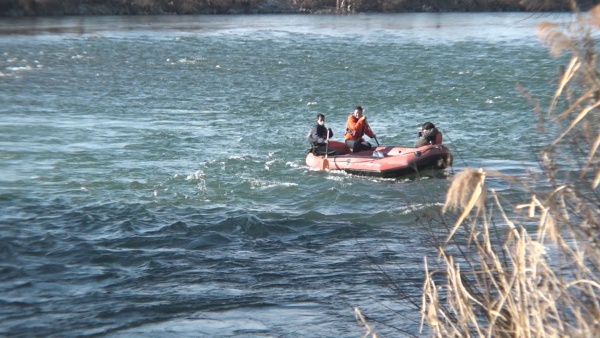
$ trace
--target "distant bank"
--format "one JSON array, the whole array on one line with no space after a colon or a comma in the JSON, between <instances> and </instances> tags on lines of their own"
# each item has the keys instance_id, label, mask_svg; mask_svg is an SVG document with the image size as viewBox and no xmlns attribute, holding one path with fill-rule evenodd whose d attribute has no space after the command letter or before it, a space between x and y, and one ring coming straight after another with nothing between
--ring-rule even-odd
<instances>
[{"instance_id":1,"label":"distant bank","mask_svg":"<svg viewBox=\"0 0 600 338\"><path fill-rule=\"evenodd\" d=\"M289 14L296 13L319 14L351 14L365 12L397 13L402 12L496 12L500 11L511 12L523 11L538 12L557 12L572 11L571 0L107 0L103 1L93 0L0 0L0 16L65 16L124 15L182 15L205 14ZM581 11L586 10L600 3L600 0L583 0L576 3Z\"/></svg>"}]
</instances>

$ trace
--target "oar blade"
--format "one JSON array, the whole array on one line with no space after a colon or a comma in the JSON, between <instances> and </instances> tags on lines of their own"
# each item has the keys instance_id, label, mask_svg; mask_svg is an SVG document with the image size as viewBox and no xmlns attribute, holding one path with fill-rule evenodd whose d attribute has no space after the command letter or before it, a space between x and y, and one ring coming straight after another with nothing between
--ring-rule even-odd
<instances>
[{"instance_id":1,"label":"oar blade","mask_svg":"<svg viewBox=\"0 0 600 338\"><path fill-rule=\"evenodd\" d=\"M324 158L321 163L321 167L320 169L321 171L328 170L329 168L329 163L327 158Z\"/></svg>"}]
</instances>

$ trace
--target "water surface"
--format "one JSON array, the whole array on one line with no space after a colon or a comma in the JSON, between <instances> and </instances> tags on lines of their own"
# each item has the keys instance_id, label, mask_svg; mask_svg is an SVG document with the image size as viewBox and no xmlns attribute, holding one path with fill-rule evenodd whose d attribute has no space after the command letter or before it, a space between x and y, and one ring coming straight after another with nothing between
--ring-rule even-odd
<instances>
[{"instance_id":1,"label":"water surface","mask_svg":"<svg viewBox=\"0 0 600 338\"><path fill-rule=\"evenodd\" d=\"M418 298L423 280L422 257L433 253L422 221L440 209L449 177L466 166L482 166L518 176L536 169L536 152L545 140L532 131L535 118L531 104L518 90L517 83L543 102L552 94L559 61L550 59L533 32L536 24L544 20L568 20L561 16L506 13L498 14L417 14L334 16L197 16L1 19L0 24L0 289L0 336L152 336L355 337L364 333L354 317L353 307L360 307L383 338L419 332L419 312L394 291L389 281ZM357 105L362 105L381 144L413 144L418 126L427 120L436 123L455 156L455 167L439 175L385 180L311 171L305 167L306 135L317 113L324 113L336 139L342 138L346 116ZM487 184L518 202L519 190L491 179Z\"/></svg>"}]
</instances>

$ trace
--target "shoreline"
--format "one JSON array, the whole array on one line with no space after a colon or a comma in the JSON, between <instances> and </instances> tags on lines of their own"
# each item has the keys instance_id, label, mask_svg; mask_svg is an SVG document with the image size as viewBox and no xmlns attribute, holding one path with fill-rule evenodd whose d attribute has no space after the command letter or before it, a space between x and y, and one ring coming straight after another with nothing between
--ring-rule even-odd
<instances>
[{"instance_id":1,"label":"shoreline","mask_svg":"<svg viewBox=\"0 0 600 338\"><path fill-rule=\"evenodd\" d=\"M364 13L432 13L455 12L571 12L572 8L568 0L555 1L551 3L542 0L523 3L514 1L508 4L504 1L494 0L473 2L468 0L457 0L450 3L433 0L417 1L395 1L391 0L374 3L366 0L316 0L312 1L292 0L224 0L208 1L174 0L168 1L162 0L128 1L113 0L102 3L92 0L67 0L63 1L49 0L9 0L0 5L0 17L49 17L72 16L157 15L233 15L274 14L303 14L342 15ZM579 10L584 11L592 7L593 1L580 1Z\"/></svg>"}]
</instances>

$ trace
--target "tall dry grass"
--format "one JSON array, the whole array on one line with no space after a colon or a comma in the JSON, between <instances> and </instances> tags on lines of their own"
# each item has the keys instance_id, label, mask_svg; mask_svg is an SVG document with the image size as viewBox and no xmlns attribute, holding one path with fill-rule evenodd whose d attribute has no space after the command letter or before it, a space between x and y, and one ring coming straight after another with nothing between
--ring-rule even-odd
<instances>
[{"instance_id":1,"label":"tall dry grass","mask_svg":"<svg viewBox=\"0 0 600 338\"><path fill-rule=\"evenodd\" d=\"M440 244L436 262L425 261L426 273L421 306L423 326L427 324L429 335L439 337L600 337L600 160L599 156L600 138L600 79L594 37L600 30L600 5L586 13L580 13L569 27L546 23L538 26L538 36L553 56L567 56L571 58L564 68L554 96L544 111L536 104L539 132L549 135L548 144L539 155L542 172L537 179L524 180L483 169L468 169L456 175L449 189L443 211L455 216L456 222L447 228L447 235ZM486 188L485 181L487 177L501 178L519 186L530 196L520 204L512 205L495 192Z\"/></svg>"}]
</instances>

